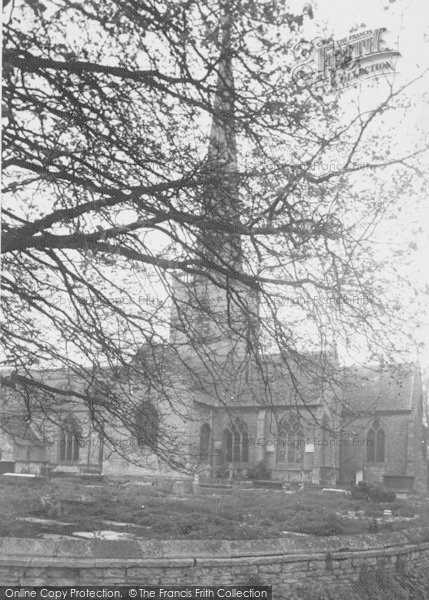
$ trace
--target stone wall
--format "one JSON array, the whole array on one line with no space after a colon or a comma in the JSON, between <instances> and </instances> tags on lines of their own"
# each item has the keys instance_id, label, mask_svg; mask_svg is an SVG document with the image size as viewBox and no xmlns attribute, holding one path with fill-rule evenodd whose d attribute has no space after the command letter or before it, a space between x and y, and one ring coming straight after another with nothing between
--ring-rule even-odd
<instances>
[{"instance_id":1,"label":"stone wall","mask_svg":"<svg viewBox=\"0 0 429 600\"><path fill-rule=\"evenodd\" d=\"M429 566L429 527L384 534L327 537L319 538L308 536L302 538L249 541L188 541L176 540L120 541L84 540L65 538L54 540L7 538L0 539L0 585L95 585L132 584L159 585L179 584L194 585L261 584L272 585L274 600L293 598L296 590L310 584L320 590L327 588L342 598L364 572L380 569L388 573L400 570L415 569L427 570Z\"/></svg>"}]
</instances>

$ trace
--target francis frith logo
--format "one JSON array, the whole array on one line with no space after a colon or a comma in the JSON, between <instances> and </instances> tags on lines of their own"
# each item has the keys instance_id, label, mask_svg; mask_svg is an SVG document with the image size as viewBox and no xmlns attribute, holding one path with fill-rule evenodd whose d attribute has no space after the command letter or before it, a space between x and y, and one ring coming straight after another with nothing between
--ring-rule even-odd
<instances>
[{"instance_id":1,"label":"francis frith logo","mask_svg":"<svg viewBox=\"0 0 429 600\"><path fill-rule=\"evenodd\" d=\"M299 87L313 87L321 91L336 90L342 89L354 84L358 79L380 75L394 72L397 58L401 55L398 51L385 47L383 38L386 28L379 28L354 34L339 40L316 38L311 42L303 40L294 47L294 55L299 64L292 71L292 78Z\"/></svg>"}]
</instances>

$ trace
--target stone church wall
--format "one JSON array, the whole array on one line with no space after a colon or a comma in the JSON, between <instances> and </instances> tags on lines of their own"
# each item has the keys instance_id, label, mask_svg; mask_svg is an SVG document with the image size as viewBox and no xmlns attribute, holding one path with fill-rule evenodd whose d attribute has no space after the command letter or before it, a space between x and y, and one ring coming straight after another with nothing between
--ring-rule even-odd
<instances>
[{"instance_id":1,"label":"stone church wall","mask_svg":"<svg viewBox=\"0 0 429 600\"><path fill-rule=\"evenodd\" d=\"M354 419L345 420L343 437L344 441L340 448L340 457L342 481L347 482L354 479L357 470L363 470L365 480L372 482L378 482L383 483L383 474L407 475L409 466L407 460L409 413L392 414L376 416L366 416ZM372 423L377 419L385 433L385 460L380 463L367 462L367 455L368 433Z\"/></svg>"},{"instance_id":2,"label":"stone church wall","mask_svg":"<svg viewBox=\"0 0 429 600\"><path fill-rule=\"evenodd\" d=\"M423 404L421 399L417 404L416 409L412 414L412 418L409 423L409 447L410 449L408 457L410 474L414 474L414 488L421 493L426 493L428 489L428 460L427 451L428 453L426 434L423 423Z\"/></svg>"},{"instance_id":3,"label":"stone church wall","mask_svg":"<svg viewBox=\"0 0 429 600\"><path fill-rule=\"evenodd\" d=\"M158 456L146 446L139 447L136 436L118 421L115 422L112 418L106 419L105 428L106 437L110 438L111 442L104 444L103 457L103 474L109 475L126 476L168 475L173 473L166 461L171 457L178 461L182 466L182 470L189 468L192 462L193 431L195 419L193 415L193 396L181 378L177 375L175 388L165 387L166 398L161 397L159 393L147 390L144 382L134 383L133 392L133 397L136 407L141 403L150 403L155 409L159 418L159 428L157 433L159 449Z\"/></svg>"}]
</instances>

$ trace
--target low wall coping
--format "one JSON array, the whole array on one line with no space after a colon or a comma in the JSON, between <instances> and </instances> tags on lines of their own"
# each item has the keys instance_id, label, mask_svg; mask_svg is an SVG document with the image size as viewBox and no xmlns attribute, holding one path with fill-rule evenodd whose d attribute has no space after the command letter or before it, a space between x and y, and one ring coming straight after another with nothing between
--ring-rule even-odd
<instances>
[{"instance_id":1,"label":"low wall coping","mask_svg":"<svg viewBox=\"0 0 429 600\"><path fill-rule=\"evenodd\" d=\"M375 534L359 534L351 536L336 536L324 537L310 536L297 539L263 539L254 541L198 540L126 540L116 541L72 539L66 537L55 540L31 538L0 538L0 565L17 566L61 566L73 568L83 568L113 566L184 567L218 565L235 565L255 563L266 564L273 562L292 562L312 560L326 560L328 552L331 559L338 560L362 556L370 557L374 556L400 554L410 552L417 546L421 549L429 549L429 527L421 527L410 530Z\"/></svg>"}]
</instances>

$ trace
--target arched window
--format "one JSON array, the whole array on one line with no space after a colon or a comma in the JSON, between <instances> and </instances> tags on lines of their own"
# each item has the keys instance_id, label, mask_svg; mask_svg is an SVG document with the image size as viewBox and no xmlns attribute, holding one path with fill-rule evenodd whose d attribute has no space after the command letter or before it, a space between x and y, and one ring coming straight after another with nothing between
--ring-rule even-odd
<instances>
[{"instance_id":1,"label":"arched window","mask_svg":"<svg viewBox=\"0 0 429 600\"><path fill-rule=\"evenodd\" d=\"M211 427L206 423L202 425L200 432L200 461L204 463L210 463L210 453L211 431Z\"/></svg>"},{"instance_id":2,"label":"arched window","mask_svg":"<svg viewBox=\"0 0 429 600\"><path fill-rule=\"evenodd\" d=\"M81 436L80 428L77 422L74 418L70 417L65 419L60 429L59 450L59 462L64 463L79 463L79 447Z\"/></svg>"},{"instance_id":3,"label":"arched window","mask_svg":"<svg viewBox=\"0 0 429 600\"><path fill-rule=\"evenodd\" d=\"M248 463L248 435L244 421L237 419L224 431L224 438L225 460L228 463Z\"/></svg>"},{"instance_id":4,"label":"arched window","mask_svg":"<svg viewBox=\"0 0 429 600\"><path fill-rule=\"evenodd\" d=\"M135 432L138 448L144 448L146 447L152 450L156 450L159 433L159 415L155 406L148 401L142 401L135 411Z\"/></svg>"},{"instance_id":5,"label":"arched window","mask_svg":"<svg viewBox=\"0 0 429 600\"><path fill-rule=\"evenodd\" d=\"M378 420L376 420L371 427L368 432L367 437L367 462L385 462L385 433L383 429L382 429Z\"/></svg>"},{"instance_id":6,"label":"arched window","mask_svg":"<svg viewBox=\"0 0 429 600\"><path fill-rule=\"evenodd\" d=\"M302 464L303 460L305 445L305 440L302 425L298 415L291 415L283 420L279 426L277 441L277 464L288 464L297 465Z\"/></svg>"}]
</instances>

